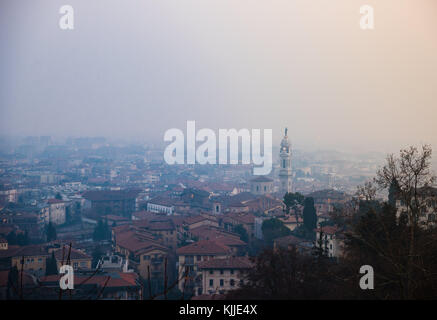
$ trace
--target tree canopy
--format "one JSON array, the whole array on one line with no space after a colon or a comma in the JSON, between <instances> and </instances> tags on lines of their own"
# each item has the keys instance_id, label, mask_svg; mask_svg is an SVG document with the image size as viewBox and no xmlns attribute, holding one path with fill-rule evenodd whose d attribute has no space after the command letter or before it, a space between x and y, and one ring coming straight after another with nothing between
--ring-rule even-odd
<instances>
[{"instance_id":1,"label":"tree canopy","mask_svg":"<svg viewBox=\"0 0 437 320\"><path fill-rule=\"evenodd\" d=\"M49 222L48 227L47 225L46 232L47 242L49 242L57 239L57 236L56 229L52 222Z\"/></svg>"},{"instance_id":2,"label":"tree canopy","mask_svg":"<svg viewBox=\"0 0 437 320\"><path fill-rule=\"evenodd\" d=\"M263 237L267 245L272 246L273 244L274 239L285 236L290 235L291 233L290 229L289 229L285 226L283 222L278 219L274 218L271 219L263 221L262 228Z\"/></svg>"},{"instance_id":3,"label":"tree canopy","mask_svg":"<svg viewBox=\"0 0 437 320\"><path fill-rule=\"evenodd\" d=\"M314 204L314 199L311 197L307 197L309 198L305 198L303 214L303 219L304 225L307 230L307 231L312 232L317 226L317 217L316 210Z\"/></svg>"}]
</instances>

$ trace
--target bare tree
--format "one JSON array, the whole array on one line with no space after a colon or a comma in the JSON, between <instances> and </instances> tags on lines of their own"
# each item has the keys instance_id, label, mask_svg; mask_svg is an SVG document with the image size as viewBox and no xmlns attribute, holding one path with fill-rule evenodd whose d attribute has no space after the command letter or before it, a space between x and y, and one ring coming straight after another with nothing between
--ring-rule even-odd
<instances>
[{"instance_id":1,"label":"bare tree","mask_svg":"<svg viewBox=\"0 0 437 320\"><path fill-rule=\"evenodd\" d=\"M398 158L392 154L387 157L387 162L382 168L377 171L377 176L375 179L376 184L382 189L389 188L394 180L397 184L396 199L401 200L406 209L406 213L409 225L409 250L406 268L407 279L404 286L405 290L405 298L409 297L413 283L410 275L412 271L414 260L417 256L417 248L415 232L418 225L420 215L424 206L426 205L421 193L426 188L432 186L436 179L431 170L431 162L432 148L428 145L423 145L420 150L412 145L409 148L400 150Z\"/></svg>"},{"instance_id":2,"label":"bare tree","mask_svg":"<svg viewBox=\"0 0 437 320\"><path fill-rule=\"evenodd\" d=\"M366 201L370 201L374 200L377 192L377 188L376 187L372 182L373 181L368 181L361 185L357 186L357 190L355 194L356 196L360 198L364 198Z\"/></svg>"}]
</instances>

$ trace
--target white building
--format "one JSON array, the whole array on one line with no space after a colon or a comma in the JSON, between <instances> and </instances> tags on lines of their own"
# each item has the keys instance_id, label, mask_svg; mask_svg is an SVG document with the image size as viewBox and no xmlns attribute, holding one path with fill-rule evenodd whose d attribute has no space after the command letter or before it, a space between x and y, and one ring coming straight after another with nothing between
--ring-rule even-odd
<instances>
[{"instance_id":1,"label":"white building","mask_svg":"<svg viewBox=\"0 0 437 320\"><path fill-rule=\"evenodd\" d=\"M333 258L337 258L343 255L344 249L344 239L343 234L340 229L336 226L326 226L316 229L316 239L315 243L316 247L320 248L321 247L329 257Z\"/></svg>"},{"instance_id":2,"label":"white building","mask_svg":"<svg viewBox=\"0 0 437 320\"><path fill-rule=\"evenodd\" d=\"M2 198L4 202L11 202L16 203L18 199L18 193L16 189L10 188L3 188L5 189L0 189L0 201Z\"/></svg>"},{"instance_id":3,"label":"white building","mask_svg":"<svg viewBox=\"0 0 437 320\"><path fill-rule=\"evenodd\" d=\"M225 294L230 291L238 288L243 285L249 270L253 268L253 264L248 257L228 257L230 258L218 259L212 259L200 262L198 265L198 269L202 274L201 281L202 279L202 294L206 294L210 295L215 294ZM199 294L199 290L196 294Z\"/></svg>"},{"instance_id":4,"label":"white building","mask_svg":"<svg viewBox=\"0 0 437 320\"><path fill-rule=\"evenodd\" d=\"M156 213L164 213L168 215L173 215L174 213L174 207L171 199L169 199L162 197L158 197L151 200L147 203L147 211L153 212Z\"/></svg>"},{"instance_id":5,"label":"white building","mask_svg":"<svg viewBox=\"0 0 437 320\"><path fill-rule=\"evenodd\" d=\"M420 214L418 218L418 225L423 228L433 227L437 222L437 188L431 187L423 187L418 190L418 199L420 208ZM402 200L396 198L396 202L397 218L398 218L402 215L408 216L409 209Z\"/></svg>"},{"instance_id":6,"label":"white building","mask_svg":"<svg viewBox=\"0 0 437 320\"><path fill-rule=\"evenodd\" d=\"M50 222L55 225L60 225L65 223L66 221L66 204L64 201L56 199L48 199L47 202L49 206L49 222Z\"/></svg>"}]
</instances>

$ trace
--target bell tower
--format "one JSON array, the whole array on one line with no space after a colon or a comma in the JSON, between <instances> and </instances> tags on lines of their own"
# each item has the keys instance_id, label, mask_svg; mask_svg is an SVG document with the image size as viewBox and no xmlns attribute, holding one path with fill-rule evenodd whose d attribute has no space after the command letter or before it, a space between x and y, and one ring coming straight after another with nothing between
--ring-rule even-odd
<instances>
[{"instance_id":1,"label":"bell tower","mask_svg":"<svg viewBox=\"0 0 437 320\"><path fill-rule=\"evenodd\" d=\"M279 174L280 186L279 190L282 196L283 195L288 192L292 192L292 181L291 158L291 149L287 134L289 129L285 128L285 134L281 142L279 160L280 158L280 167Z\"/></svg>"}]
</instances>

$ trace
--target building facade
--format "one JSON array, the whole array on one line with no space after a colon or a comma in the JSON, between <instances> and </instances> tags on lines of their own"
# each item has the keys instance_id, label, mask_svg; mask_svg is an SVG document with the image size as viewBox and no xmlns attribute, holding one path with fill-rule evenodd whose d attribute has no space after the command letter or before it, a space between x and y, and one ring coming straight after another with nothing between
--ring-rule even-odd
<instances>
[{"instance_id":1,"label":"building facade","mask_svg":"<svg viewBox=\"0 0 437 320\"><path fill-rule=\"evenodd\" d=\"M273 185L273 180L265 176L259 176L251 180L251 193L255 195L261 195L270 194L274 192Z\"/></svg>"}]
</instances>

